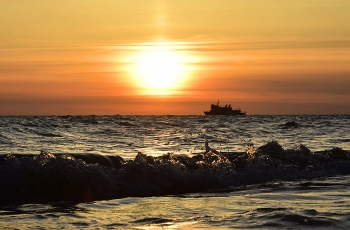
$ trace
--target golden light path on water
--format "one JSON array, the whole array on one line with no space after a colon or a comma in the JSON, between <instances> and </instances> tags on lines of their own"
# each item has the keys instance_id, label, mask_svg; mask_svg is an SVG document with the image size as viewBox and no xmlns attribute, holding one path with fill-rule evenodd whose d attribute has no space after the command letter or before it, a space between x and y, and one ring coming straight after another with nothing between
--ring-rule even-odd
<instances>
[{"instance_id":1,"label":"golden light path on water","mask_svg":"<svg viewBox=\"0 0 350 230\"><path fill-rule=\"evenodd\" d=\"M128 63L126 67L126 71L134 84L138 89L138 94L147 95L174 95L181 91L187 83L193 71L193 67L192 63L196 61L195 57L190 55L188 51L186 51L186 44L177 42L150 42L148 43L141 43L135 44L129 47L131 51L125 58L125 62Z\"/></svg>"}]
</instances>

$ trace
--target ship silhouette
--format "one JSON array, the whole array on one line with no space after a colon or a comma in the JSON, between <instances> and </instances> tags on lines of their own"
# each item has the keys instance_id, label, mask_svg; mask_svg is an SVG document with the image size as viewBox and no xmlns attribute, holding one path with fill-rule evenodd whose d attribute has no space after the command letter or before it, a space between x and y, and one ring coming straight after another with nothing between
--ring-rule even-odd
<instances>
[{"instance_id":1,"label":"ship silhouette","mask_svg":"<svg viewBox=\"0 0 350 230\"><path fill-rule=\"evenodd\" d=\"M207 115L246 115L246 112L242 112L240 108L238 109L232 109L231 104L223 106L219 105L219 101L218 100L217 104L211 104L211 110L208 111L204 111L204 114Z\"/></svg>"}]
</instances>

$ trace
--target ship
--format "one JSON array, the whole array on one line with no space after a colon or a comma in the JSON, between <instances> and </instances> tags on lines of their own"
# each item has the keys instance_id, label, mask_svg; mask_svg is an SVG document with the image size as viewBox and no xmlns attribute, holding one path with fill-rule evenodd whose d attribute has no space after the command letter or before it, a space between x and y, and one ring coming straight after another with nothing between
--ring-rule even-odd
<instances>
[{"instance_id":1,"label":"ship","mask_svg":"<svg viewBox=\"0 0 350 230\"><path fill-rule=\"evenodd\" d=\"M246 112L242 112L240 108L238 109L232 109L231 104L223 106L219 105L219 101L218 100L217 104L211 104L211 110L209 111L204 111L204 114L207 115L246 115Z\"/></svg>"}]
</instances>

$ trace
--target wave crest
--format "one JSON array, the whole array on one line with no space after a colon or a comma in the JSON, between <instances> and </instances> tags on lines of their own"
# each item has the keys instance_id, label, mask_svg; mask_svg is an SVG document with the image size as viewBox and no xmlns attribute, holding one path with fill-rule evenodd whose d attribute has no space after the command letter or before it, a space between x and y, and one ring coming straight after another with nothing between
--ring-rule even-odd
<instances>
[{"instance_id":1,"label":"wave crest","mask_svg":"<svg viewBox=\"0 0 350 230\"><path fill-rule=\"evenodd\" d=\"M251 146L248 152L219 152L208 147L206 152L192 156L180 154L167 154L156 157L140 153L132 160L126 161L118 156L104 156L96 154L54 154L42 151L39 155L17 154L0 155L0 184L0 204L28 203L58 201L69 201L82 202L105 199L110 199L131 196L147 196L164 195L204 191L209 189L260 183L280 179L284 180L315 177L340 174L350 174L350 152L337 148L312 153L305 145L300 145L293 149L285 149L277 142L273 141L256 149Z\"/></svg>"}]
</instances>

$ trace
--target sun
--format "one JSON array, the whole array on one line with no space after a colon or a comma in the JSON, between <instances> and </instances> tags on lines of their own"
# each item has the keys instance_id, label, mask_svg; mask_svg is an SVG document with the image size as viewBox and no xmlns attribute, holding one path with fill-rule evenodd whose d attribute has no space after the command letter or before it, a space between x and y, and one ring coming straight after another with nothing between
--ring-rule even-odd
<instances>
[{"instance_id":1,"label":"sun","mask_svg":"<svg viewBox=\"0 0 350 230\"><path fill-rule=\"evenodd\" d=\"M184 84L185 80L189 74L189 69L187 64L188 58L178 45L156 42L158 43L148 43L144 45L138 46L138 50L133 54L130 60L131 64L129 68L129 72L134 80L135 84L140 88L142 94L153 95L166 95L175 94Z\"/></svg>"},{"instance_id":2,"label":"sun","mask_svg":"<svg viewBox=\"0 0 350 230\"><path fill-rule=\"evenodd\" d=\"M146 87L157 88L168 88L173 86L176 82L177 78L179 78L181 70L181 65L179 61L177 56L173 53L168 51L162 50L157 50L153 51L149 51L141 53L137 61L137 65L135 66L136 70L136 74L139 76Z\"/></svg>"}]
</instances>

